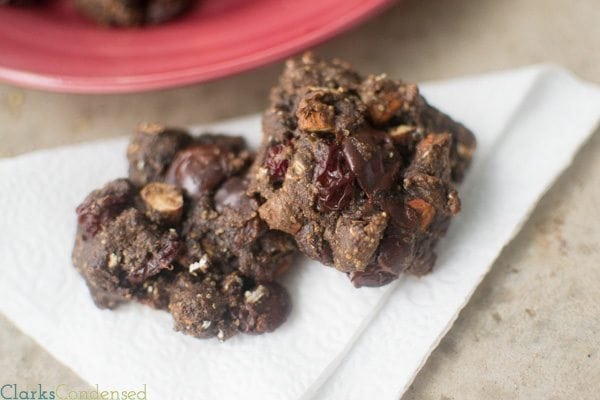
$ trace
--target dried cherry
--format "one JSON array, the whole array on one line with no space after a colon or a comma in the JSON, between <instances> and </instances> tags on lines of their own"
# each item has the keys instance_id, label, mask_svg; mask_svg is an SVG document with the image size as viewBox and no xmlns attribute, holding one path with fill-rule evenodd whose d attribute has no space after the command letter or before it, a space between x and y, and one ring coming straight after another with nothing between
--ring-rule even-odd
<instances>
[{"instance_id":1,"label":"dried cherry","mask_svg":"<svg viewBox=\"0 0 600 400\"><path fill-rule=\"evenodd\" d=\"M331 211L343 209L351 199L354 189L355 174L351 171L350 166L344 155L340 146L335 145L330 145L325 158L315 167L315 180L318 191L318 207L323 211Z\"/></svg>"}]
</instances>

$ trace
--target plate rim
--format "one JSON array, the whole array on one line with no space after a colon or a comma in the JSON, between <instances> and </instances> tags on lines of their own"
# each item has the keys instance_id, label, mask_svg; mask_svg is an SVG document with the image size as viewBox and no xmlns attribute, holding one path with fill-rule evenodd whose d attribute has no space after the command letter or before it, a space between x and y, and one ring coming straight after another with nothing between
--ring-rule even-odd
<instances>
[{"instance_id":1,"label":"plate rim","mask_svg":"<svg viewBox=\"0 0 600 400\"><path fill-rule=\"evenodd\" d=\"M147 73L117 76L105 76L93 77L38 73L4 66L0 64L0 81L29 89L43 90L60 93L87 94L113 94L138 93L166 89L178 88L199 83L208 82L268 65L333 38L342 32L350 30L394 4L396 0L370 0L332 24L300 35L293 40L267 47L255 53L241 56L215 63L208 68L204 65L156 73Z\"/></svg>"}]
</instances>

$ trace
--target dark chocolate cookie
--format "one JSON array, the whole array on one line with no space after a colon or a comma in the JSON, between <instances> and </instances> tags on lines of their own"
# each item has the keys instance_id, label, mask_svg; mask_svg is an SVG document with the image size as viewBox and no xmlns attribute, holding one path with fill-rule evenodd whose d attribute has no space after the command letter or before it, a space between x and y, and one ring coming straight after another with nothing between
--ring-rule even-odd
<instances>
[{"instance_id":1,"label":"dark chocolate cookie","mask_svg":"<svg viewBox=\"0 0 600 400\"><path fill-rule=\"evenodd\" d=\"M473 134L462 125L428 104L420 94L416 85L390 79L383 75L362 77L347 64L337 60L326 62L308 54L299 59L288 61L278 84L272 91L270 107L263 117L263 143L252 168L250 189L265 199L259 210L260 216L270 227L293 235L300 250L308 256L347 273L355 286L379 286L396 279L402 271L420 275L430 272L435 260L434 245L447 229L451 217L460 211L460 203L454 184L461 180L470 162L476 143Z\"/></svg>"},{"instance_id":2,"label":"dark chocolate cookie","mask_svg":"<svg viewBox=\"0 0 600 400\"><path fill-rule=\"evenodd\" d=\"M91 193L77 209L78 227L73 256L74 265L85 279L95 303L101 308L113 308L122 302L134 300L157 308L168 309L173 316L176 329L193 336L226 339L238 332L257 334L272 331L285 321L290 310L289 295L273 279L288 267L296 250L292 238L281 232L271 231L258 216L258 201L246 193L247 183L243 177L252 159L242 139L216 135L204 135L194 138L184 131L147 125L135 134L128 149L131 179L118 179Z\"/></svg>"}]
</instances>

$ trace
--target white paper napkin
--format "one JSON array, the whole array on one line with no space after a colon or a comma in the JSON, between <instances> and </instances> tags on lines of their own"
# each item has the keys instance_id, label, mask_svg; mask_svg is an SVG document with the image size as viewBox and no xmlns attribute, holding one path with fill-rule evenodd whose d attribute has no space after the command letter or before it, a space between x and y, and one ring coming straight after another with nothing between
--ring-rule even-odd
<instances>
[{"instance_id":1,"label":"white paper napkin","mask_svg":"<svg viewBox=\"0 0 600 400\"><path fill-rule=\"evenodd\" d=\"M354 289L343 275L305 259L284 281L291 293L294 309L289 321L275 333L256 337L240 335L221 345L215 340L198 340L172 332L169 314L132 304L111 312L95 309L84 283L71 266L70 254L75 228L74 208L90 190L126 173L125 154L126 138L34 153L0 162L0 309L24 331L89 382L103 388L128 389L147 384L149 399L297 399L314 397L332 399L396 399L446 331L500 251L516 231L543 192L569 162L578 147L592 131L600 115L600 92L553 67L536 67L522 70L423 86L429 100L473 128L480 144L472 170L460 192L465 206L439 247L439 259L434 273L422 279L403 278L390 287L375 289ZM245 136L256 145L260 129L259 116L219 124L221 130Z\"/></svg>"},{"instance_id":2,"label":"white paper napkin","mask_svg":"<svg viewBox=\"0 0 600 400\"><path fill-rule=\"evenodd\" d=\"M597 86L579 81L566 71L554 66L541 66L518 71L453 81L425 88L425 94L458 119L465 121L478 135L478 151L471 170L460 191L463 207L460 217L453 221L446 238L438 248L438 261L435 273L424 279L409 277L402 279L383 296L387 302L329 381L321 387L315 399L399 399L433 350L448 330L502 249L518 232L537 202L556 178L571 162L577 151L598 125L600 118L600 90ZM454 103L453 93L461 93L471 104Z\"/></svg>"}]
</instances>

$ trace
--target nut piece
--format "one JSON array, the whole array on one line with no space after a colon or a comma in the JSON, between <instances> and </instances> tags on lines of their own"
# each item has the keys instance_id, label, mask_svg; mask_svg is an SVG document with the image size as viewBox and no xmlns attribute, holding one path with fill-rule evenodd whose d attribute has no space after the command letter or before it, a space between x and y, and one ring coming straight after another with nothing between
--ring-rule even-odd
<instances>
[{"instance_id":1,"label":"nut piece","mask_svg":"<svg viewBox=\"0 0 600 400\"><path fill-rule=\"evenodd\" d=\"M199 271L203 273L206 273L210 267L209 260L206 254L205 254L197 261L189 265L189 273L193 275L196 275L197 271Z\"/></svg>"},{"instance_id":2,"label":"nut piece","mask_svg":"<svg viewBox=\"0 0 600 400\"><path fill-rule=\"evenodd\" d=\"M301 100L298 106L296 113L299 129L309 132L332 132L335 128L335 110L333 106L322 102L323 93L319 92L311 93Z\"/></svg>"},{"instance_id":3,"label":"nut piece","mask_svg":"<svg viewBox=\"0 0 600 400\"><path fill-rule=\"evenodd\" d=\"M184 201L181 190L172 185L158 182L153 182L145 186L140 193L146 207L146 216L158 224L175 225L180 219L182 214Z\"/></svg>"},{"instance_id":4,"label":"nut piece","mask_svg":"<svg viewBox=\"0 0 600 400\"><path fill-rule=\"evenodd\" d=\"M426 231L429 227L433 220L436 214L436 211L434 207L423 199L416 198L408 201L407 203L409 207L410 207L418 213L420 217L420 227L422 231Z\"/></svg>"},{"instance_id":5,"label":"nut piece","mask_svg":"<svg viewBox=\"0 0 600 400\"><path fill-rule=\"evenodd\" d=\"M252 304L256 303L261 300L260 299L266 295L270 294L269 293L268 289L263 285L259 285L257 288L252 291L246 291L244 295L245 299L246 302Z\"/></svg>"},{"instance_id":6,"label":"nut piece","mask_svg":"<svg viewBox=\"0 0 600 400\"><path fill-rule=\"evenodd\" d=\"M375 125L380 126L387 124L394 116L400 113L406 116L416 115L422 106L422 102L417 85L413 84L406 84L389 78L384 74L375 76L371 75L364 81L359 91L361 97L367 108L371 120Z\"/></svg>"}]
</instances>

